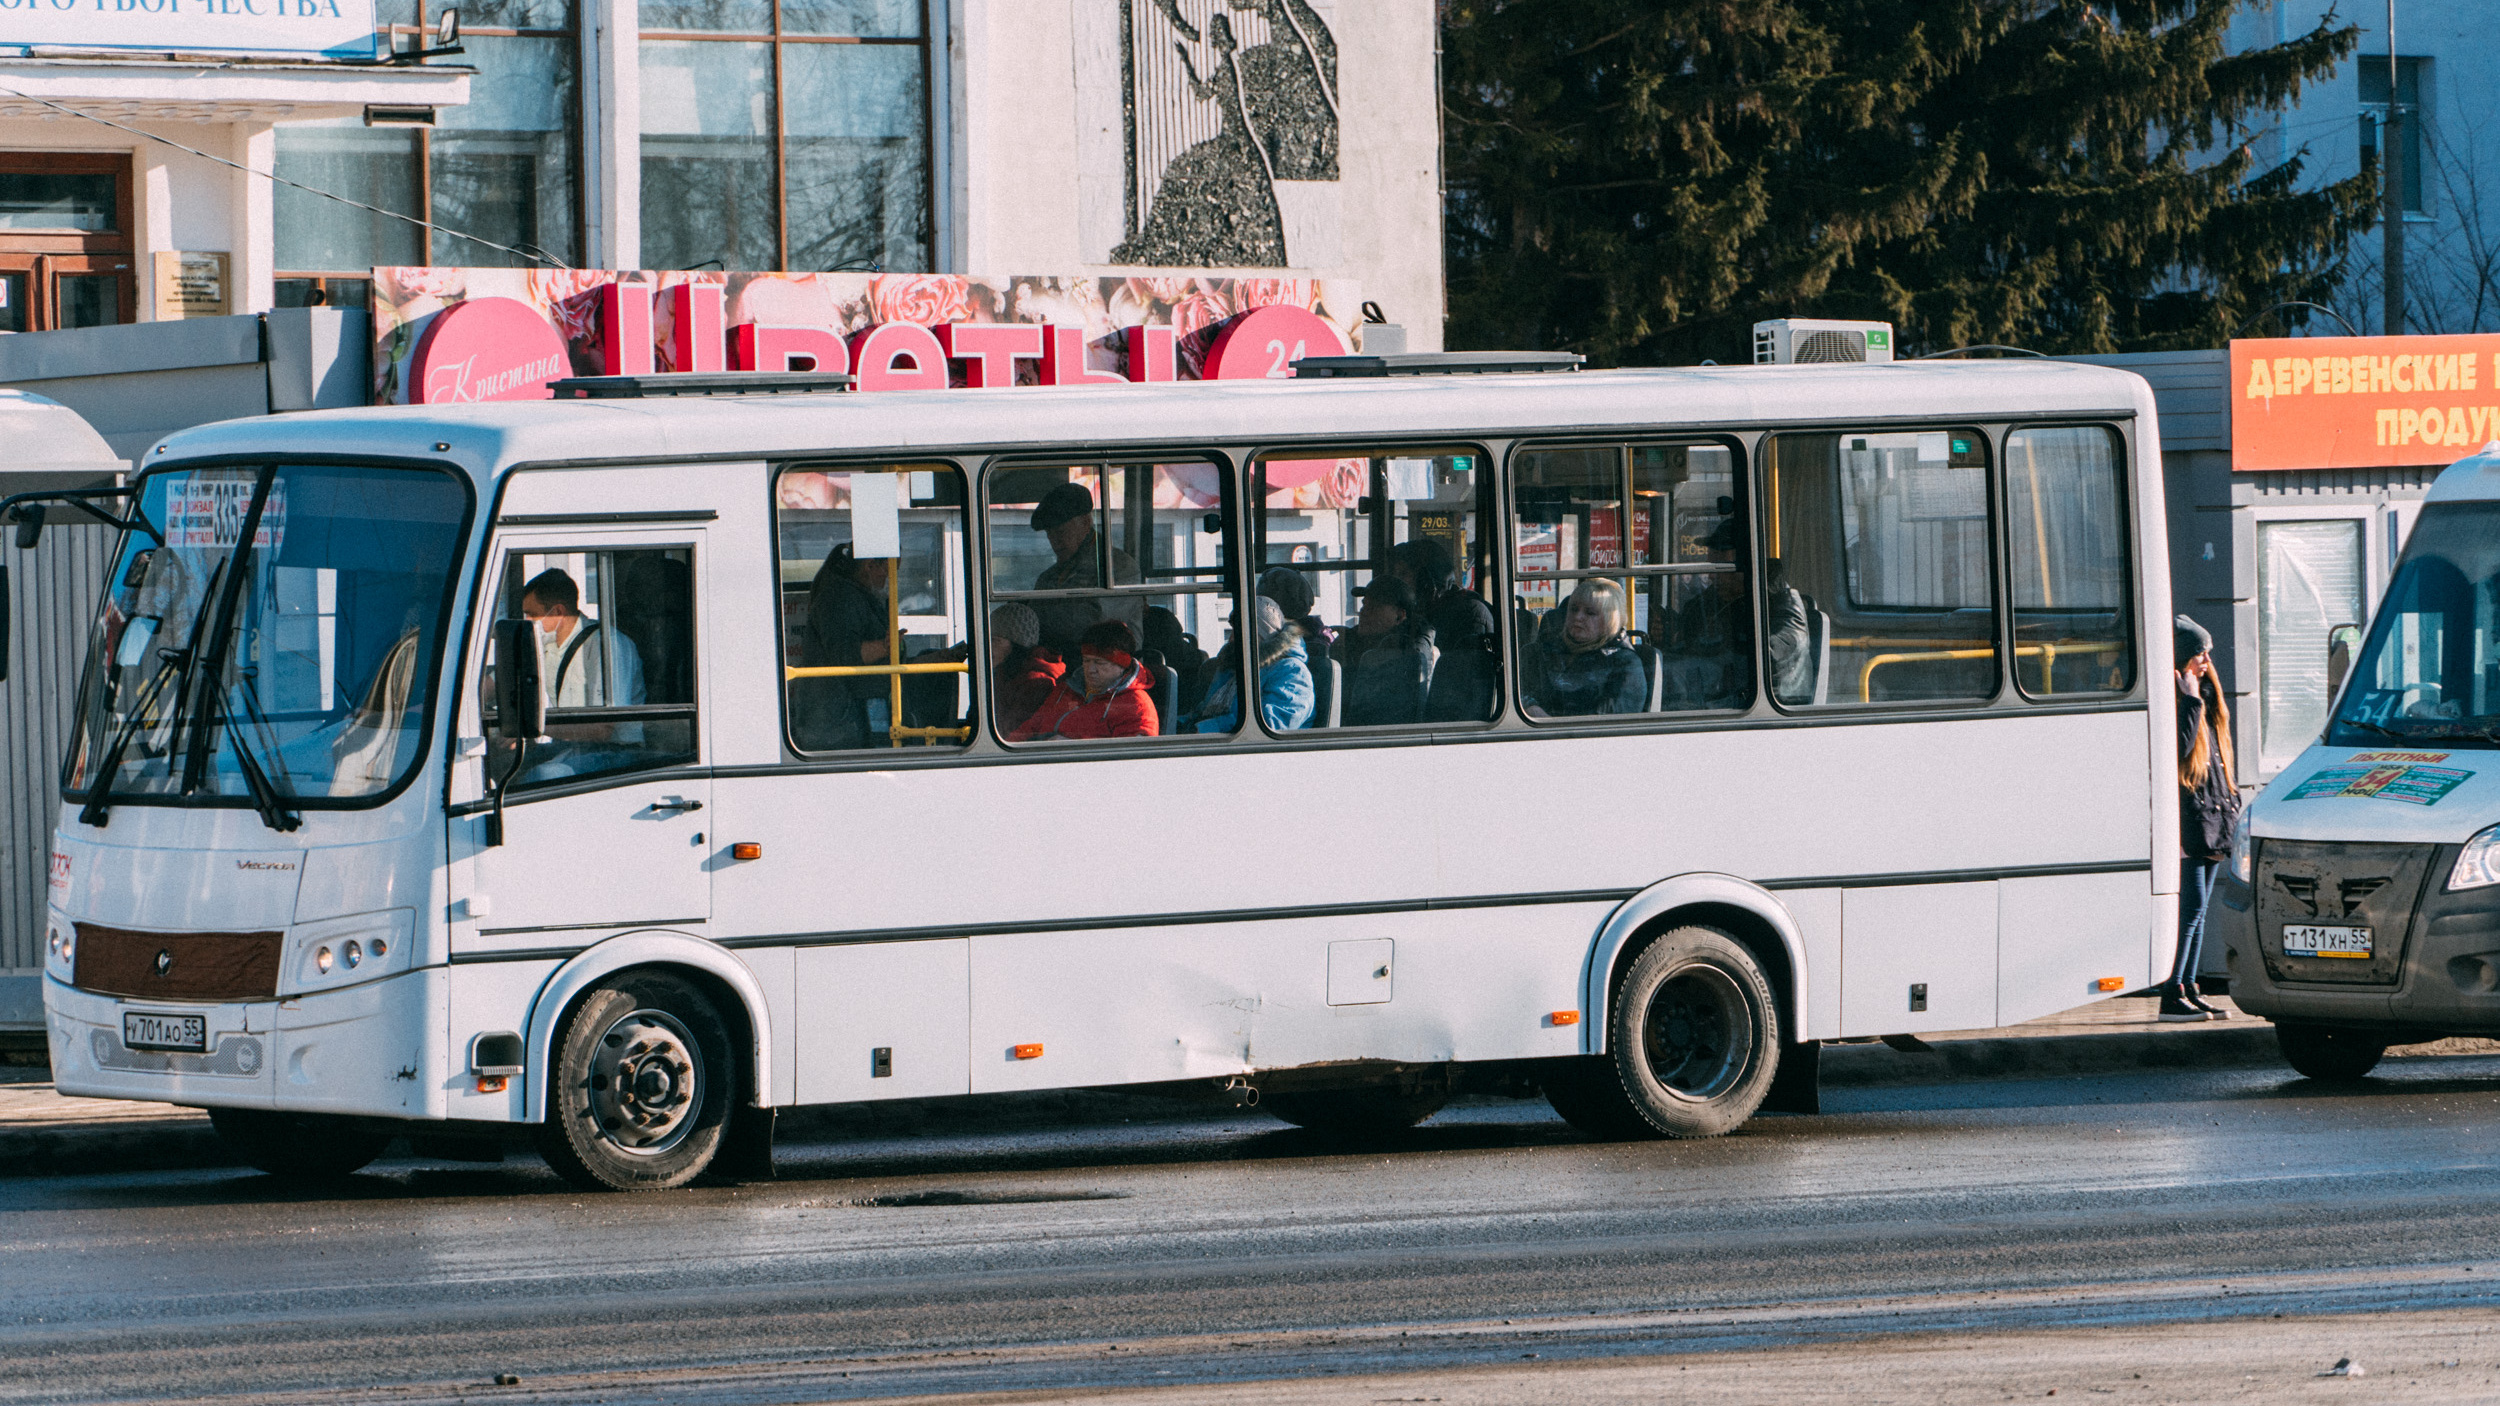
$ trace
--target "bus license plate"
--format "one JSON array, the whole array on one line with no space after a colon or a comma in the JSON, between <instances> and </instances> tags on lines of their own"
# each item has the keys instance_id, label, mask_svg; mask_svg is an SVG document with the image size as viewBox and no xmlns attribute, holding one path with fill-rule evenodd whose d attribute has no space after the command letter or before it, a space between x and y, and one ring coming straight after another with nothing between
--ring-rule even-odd
<instances>
[{"instance_id":1,"label":"bus license plate","mask_svg":"<svg viewBox=\"0 0 2500 1406\"><path fill-rule=\"evenodd\" d=\"M186 1015L126 1012L124 1019L124 1043L127 1048L204 1053L206 1049L205 1017L201 1015Z\"/></svg>"},{"instance_id":2,"label":"bus license plate","mask_svg":"<svg viewBox=\"0 0 2500 1406\"><path fill-rule=\"evenodd\" d=\"M2372 956L2372 934L2370 928L2348 926L2286 925L2283 929L2283 948L2286 954L2328 958L2348 958L2367 959Z\"/></svg>"}]
</instances>

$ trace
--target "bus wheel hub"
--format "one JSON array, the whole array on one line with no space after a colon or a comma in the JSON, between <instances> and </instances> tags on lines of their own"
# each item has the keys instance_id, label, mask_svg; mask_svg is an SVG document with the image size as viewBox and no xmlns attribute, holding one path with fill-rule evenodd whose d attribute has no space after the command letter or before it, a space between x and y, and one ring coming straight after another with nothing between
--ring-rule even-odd
<instances>
[{"instance_id":1,"label":"bus wheel hub","mask_svg":"<svg viewBox=\"0 0 2500 1406\"><path fill-rule=\"evenodd\" d=\"M589 1079L589 1114L609 1142L625 1150L647 1155L666 1152L690 1130L699 1104L700 1055L691 1034L673 1015L649 1008L628 1012L611 1025L598 1044Z\"/></svg>"}]
</instances>

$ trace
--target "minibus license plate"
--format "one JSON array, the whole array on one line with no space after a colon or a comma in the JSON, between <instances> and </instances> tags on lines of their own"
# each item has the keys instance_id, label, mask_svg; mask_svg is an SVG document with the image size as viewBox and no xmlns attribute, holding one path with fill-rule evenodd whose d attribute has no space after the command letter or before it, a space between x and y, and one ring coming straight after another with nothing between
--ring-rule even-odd
<instances>
[{"instance_id":1,"label":"minibus license plate","mask_svg":"<svg viewBox=\"0 0 2500 1406\"><path fill-rule=\"evenodd\" d=\"M2367 959L2372 956L2372 934L2370 928L2348 926L2286 925L2283 929L2283 948L2286 954L2330 958L2350 958Z\"/></svg>"},{"instance_id":2,"label":"minibus license plate","mask_svg":"<svg viewBox=\"0 0 2500 1406\"><path fill-rule=\"evenodd\" d=\"M206 1052L205 1016L126 1012L124 1019L124 1045L130 1049Z\"/></svg>"}]
</instances>

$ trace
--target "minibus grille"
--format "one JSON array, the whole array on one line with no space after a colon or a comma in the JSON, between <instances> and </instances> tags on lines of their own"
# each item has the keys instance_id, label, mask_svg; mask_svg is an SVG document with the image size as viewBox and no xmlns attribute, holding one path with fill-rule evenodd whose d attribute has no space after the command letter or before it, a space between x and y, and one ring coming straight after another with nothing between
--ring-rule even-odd
<instances>
[{"instance_id":1,"label":"minibus grille","mask_svg":"<svg viewBox=\"0 0 2500 1406\"><path fill-rule=\"evenodd\" d=\"M2257 943L2269 977L2277 982L2391 986L2399 981L2405 947L2436 847L2424 844L2389 844L2263 839L2257 842L2255 879ZM2308 955L2287 951L2286 928L2368 934L2369 955Z\"/></svg>"},{"instance_id":2,"label":"minibus grille","mask_svg":"<svg viewBox=\"0 0 2500 1406\"><path fill-rule=\"evenodd\" d=\"M109 995L179 1001L245 1001L273 999L276 993L283 947L282 932L198 933L140 932L78 922L73 983L79 989Z\"/></svg>"}]
</instances>

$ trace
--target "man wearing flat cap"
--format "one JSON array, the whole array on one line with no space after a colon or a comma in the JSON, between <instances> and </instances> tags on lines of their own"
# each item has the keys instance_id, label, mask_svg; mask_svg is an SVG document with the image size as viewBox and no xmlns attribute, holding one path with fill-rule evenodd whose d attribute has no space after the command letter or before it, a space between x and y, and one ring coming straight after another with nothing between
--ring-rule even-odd
<instances>
[{"instance_id":1,"label":"man wearing flat cap","mask_svg":"<svg viewBox=\"0 0 2500 1406\"><path fill-rule=\"evenodd\" d=\"M1095 531L1095 499L1083 483L1071 482L1058 485L1043 496L1031 514L1031 529L1045 533L1057 559L1035 577L1033 590L1058 590L1102 586L1100 550ZM1120 618L1137 630L1142 624L1143 600L1112 601L1108 610L1098 601L1061 599L1031 602L1041 621L1041 643L1066 658L1075 658L1078 639L1089 626L1105 618ZM1108 552L1114 585L1136 585L1142 580L1135 559L1115 545Z\"/></svg>"}]
</instances>

